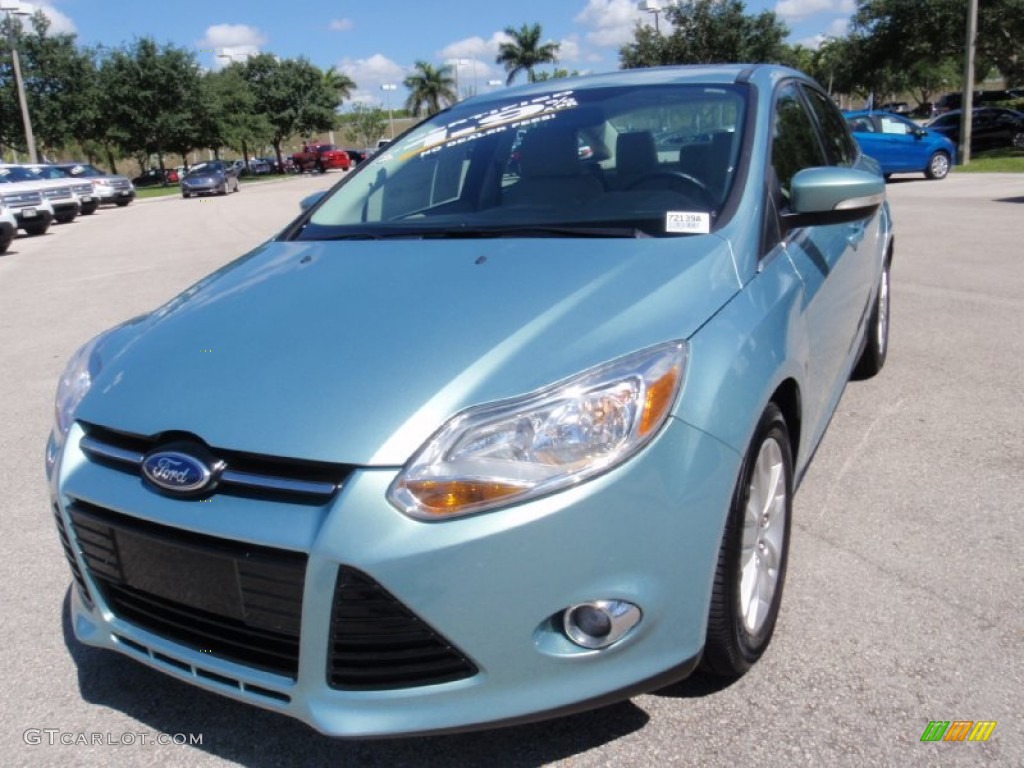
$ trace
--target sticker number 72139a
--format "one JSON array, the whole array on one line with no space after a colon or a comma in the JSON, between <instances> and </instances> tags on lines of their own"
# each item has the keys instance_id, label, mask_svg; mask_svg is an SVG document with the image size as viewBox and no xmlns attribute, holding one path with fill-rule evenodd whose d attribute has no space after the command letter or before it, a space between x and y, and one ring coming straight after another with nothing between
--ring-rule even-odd
<instances>
[{"instance_id":1,"label":"sticker number 72139a","mask_svg":"<svg viewBox=\"0 0 1024 768\"><path fill-rule=\"evenodd\" d=\"M690 212L666 211L665 228L666 233L680 233L705 234L710 232L710 214L706 212Z\"/></svg>"}]
</instances>

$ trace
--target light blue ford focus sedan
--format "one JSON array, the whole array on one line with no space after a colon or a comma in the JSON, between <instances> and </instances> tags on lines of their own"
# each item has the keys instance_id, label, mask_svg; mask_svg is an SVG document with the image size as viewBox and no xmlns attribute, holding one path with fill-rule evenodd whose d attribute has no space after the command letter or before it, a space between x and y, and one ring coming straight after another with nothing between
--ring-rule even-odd
<instances>
[{"instance_id":1,"label":"light blue ford focus sedan","mask_svg":"<svg viewBox=\"0 0 1024 768\"><path fill-rule=\"evenodd\" d=\"M627 71L513 87L461 102L412 128L318 199L279 235L153 311L99 335L76 352L59 384L46 460L57 530L73 576L71 607L75 635L84 643L114 650L199 687L298 718L327 735L354 737L440 732L510 724L592 707L671 684L698 669L736 678L766 652L780 610L794 495L849 379L874 375L887 359L893 231L879 168L861 155L838 111L815 83L789 68L738 65Z\"/></svg>"}]
</instances>

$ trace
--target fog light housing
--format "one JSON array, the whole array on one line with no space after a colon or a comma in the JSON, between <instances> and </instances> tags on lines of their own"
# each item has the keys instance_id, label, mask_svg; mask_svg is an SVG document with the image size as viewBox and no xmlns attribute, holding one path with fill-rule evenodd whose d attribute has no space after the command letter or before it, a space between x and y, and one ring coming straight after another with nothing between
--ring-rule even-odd
<instances>
[{"instance_id":1,"label":"fog light housing","mask_svg":"<svg viewBox=\"0 0 1024 768\"><path fill-rule=\"evenodd\" d=\"M572 605L565 609L562 614L563 630L570 641L581 647L593 650L607 648L622 639L641 619L642 613L637 605L625 601L615 600L597 600Z\"/></svg>"}]
</instances>

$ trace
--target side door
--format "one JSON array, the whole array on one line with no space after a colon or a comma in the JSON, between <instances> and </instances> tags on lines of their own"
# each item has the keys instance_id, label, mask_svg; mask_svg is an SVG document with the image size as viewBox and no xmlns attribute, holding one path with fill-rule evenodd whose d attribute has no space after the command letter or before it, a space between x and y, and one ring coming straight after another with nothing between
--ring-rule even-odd
<instances>
[{"instance_id":1,"label":"side door","mask_svg":"<svg viewBox=\"0 0 1024 768\"><path fill-rule=\"evenodd\" d=\"M851 224L800 227L784 234L782 245L804 285L802 309L808 347L804 390L805 420L812 446L818 441L838 400L850 372L870 291L867 284L873 268L866 253L857 253L867 234L864 221ZM857 148L838 113L839 126L830 129L832 104L816 102L818 96L826 102L828 98L791 80L778 86L774 102L771 160L778 208L785 211L793 176L805 168L832 165L854 165L858 157Z\"/></svg>"},{"instance_id":2,"label":"side door","mask_svg":"<svg viewBox=\"0 0 1024 768\"><path fill-rule=\"evenodd\" d=\"M885 172L900 171L921 171L926 167L929 157L929 151L922 139L923 135L914 123L896 115L881 114L876 116L880 129L879 136L883 147L882 154L885 159L882 163ZM881 161L882 157L874 156Z\"/></svg>"}]
</instances>

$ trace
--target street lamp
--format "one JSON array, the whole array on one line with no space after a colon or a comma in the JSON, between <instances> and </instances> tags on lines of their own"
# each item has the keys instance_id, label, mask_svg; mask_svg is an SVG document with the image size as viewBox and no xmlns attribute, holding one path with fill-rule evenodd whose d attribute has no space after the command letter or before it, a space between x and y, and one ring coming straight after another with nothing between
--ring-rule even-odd
<instances>
[{"instance_id":1,"label":"street lamp","mask_svg":"<svg viewBox=\"0 0 1024 768\"><path fill-rule=\"evenodd\" d=\"M387 107L389 116L390 134L390 139L394 140L394 128L393 115L391 105L390 97L391 92L397 90L397 84L381 84L381 90L386 93Z\"/></svg>"},{"instance_id":2,"label":"street lamp","mask_svg":"<svg viewBox=\"0 0 1024 768\"><path fill-rule=\"evenodd\" d=\"M34 135L26 98L19 57L15 43L12 16L31 16L35 9L31 4L14 0L0 0L0 10L6 14L8 25L8 39L11 50L13 67L26 141L30 161L33 165L38 162Z\"/></svg>"},{"instance_id":3,"label":"street lamp","mask_svg":"<svg viewBox=\"0 0 1024 768\"><path fill-rule=\"evenodd\" d=\"M659 23L659 14L662 9L656 0L642 0L639 4L639 10L654 14L655 21L656 33L660 34Z\"/></svg>"}]
</instances>

